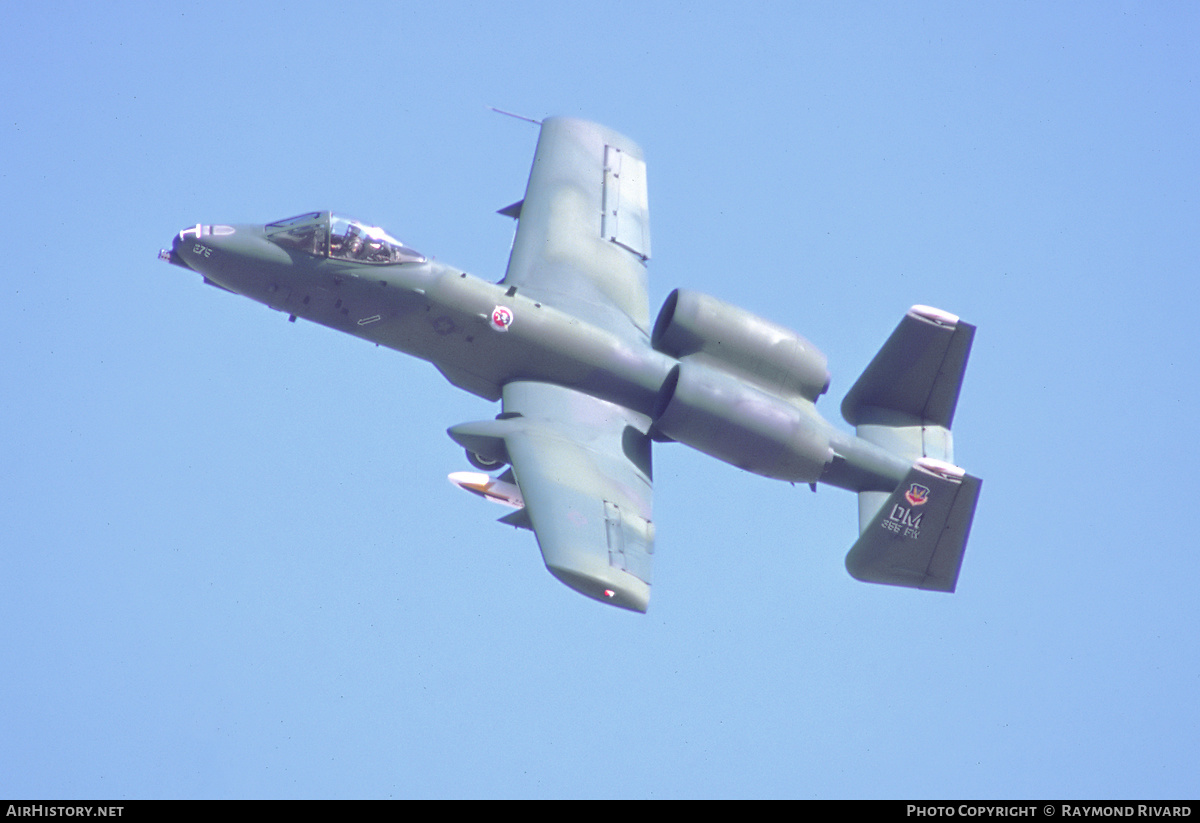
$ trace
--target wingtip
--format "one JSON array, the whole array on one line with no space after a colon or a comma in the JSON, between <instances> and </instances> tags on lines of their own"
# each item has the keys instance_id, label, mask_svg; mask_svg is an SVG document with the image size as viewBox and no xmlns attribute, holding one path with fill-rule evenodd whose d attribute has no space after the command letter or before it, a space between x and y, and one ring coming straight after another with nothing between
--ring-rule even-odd
<instances>
[{"instance_id":1,"label":"wingtip","mask_svg":"<svg viewBox=\"0 0 1200 823\"><path fill-rule=\"evenodd\" d=\"M925 305L918 304L911 307L908 313L912 316L939 325L953 327L957 325L960 320L959 316L937 308Z\"/></svg>"},{"instance_id":2,"label":"wingtip","mask_svg":"<svg viewBox=\"0 0 1200 823\"><path fill-rule=\"evenodd\" d=\"M603 603L627 610L642 613L647 613L650 596L650 585L628 574L622 574L620 580L613 579L610 574L592 575L575 570L556 567L547 565L548 570L558 579L572 589L588 597Z\"/></svg>"}]
</instances>

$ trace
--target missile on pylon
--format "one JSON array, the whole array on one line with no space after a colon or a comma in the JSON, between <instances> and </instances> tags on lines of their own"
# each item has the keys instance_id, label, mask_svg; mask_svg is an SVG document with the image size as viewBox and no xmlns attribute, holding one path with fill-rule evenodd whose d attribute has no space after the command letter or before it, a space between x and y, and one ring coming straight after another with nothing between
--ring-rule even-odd
<instances>
[{"instance_id":1,"label":"missile on pylon","mask_svg":"<svg viewBox=\"0 0 1200 823\"><path fill-rule=\"evenodd\" d=\"M516 509L524 508L524 501L519 488L512 480L511 472L507 472L499 477L494 478L484 472L452 472L448 476L450 483L490 501Z\"/></svg>"}]
</instances>

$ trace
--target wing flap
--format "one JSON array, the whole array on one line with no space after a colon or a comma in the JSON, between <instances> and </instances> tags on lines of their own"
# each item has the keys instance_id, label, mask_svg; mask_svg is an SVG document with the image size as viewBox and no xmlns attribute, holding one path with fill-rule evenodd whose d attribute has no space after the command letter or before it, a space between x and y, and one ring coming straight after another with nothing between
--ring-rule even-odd
<instances>
[{"instance_id":1,"label":"wing flap","mask_svg":"<svg viewBox=\"0 0 1200 823\"><path fill-rule=\"evenodd\" d=\"M613 145L605 145L602 229L602 236L627 249L646 261L650 256L650 245L648 219L648 201L646 179L646 164L642 158Z\"/></svg>"}]
</instances>

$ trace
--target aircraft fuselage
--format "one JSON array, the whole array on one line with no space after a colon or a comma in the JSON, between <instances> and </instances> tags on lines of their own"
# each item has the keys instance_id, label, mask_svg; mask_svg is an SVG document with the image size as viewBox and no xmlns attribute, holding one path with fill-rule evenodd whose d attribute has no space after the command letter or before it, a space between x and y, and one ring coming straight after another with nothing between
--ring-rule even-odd
<instances>
[{"instance_id":1,"label":"aircraft fuselage","mask_svg":"<svg viewBox=\"0 0 1200 823\"><path fill-rule=\"evenodd\" d=\"M577 389L656 419L663 410L664 387L674 387L681 361L652 348L645 330L623 336L522 295L518 289L490 282L432 259L383 266L311 255L284 248L268 239L263 225L195 226L176 235L168 260L204 275L205 281L283 312L431 362L455 385L490 401L499 400L503 386L514 381L538 381ZM891 489L907 471L907 463L859 438L838 431L817 412L812 402L795 398L784 406L784 421L777 409L769 409L744 430L731 433L716 429L687 444L755 473L792 482L822 482L857 490L865 486ZM782 426L788 441L803 441L800 458L784 463L740 460L734 454L771 452L770 440ZM732 401L741 408L761 406L768 399L757 392L736 387L748 394ZM721 404L725 386L703 386ZM723 426L724 409L719 407L712 419ZM703 418L703 407L698 414L689 410L688 418ZM724 443L733 443L734 452L723 453Z\"/></svg>"},{"instance_id":2,"label":"aircraft fuselage","mask_svg":"<svg viewBox=\"0 0 1200 823\"><path fill-rule=\"evenodd\" d=\"M379 266L291 253L265 239L262 226L235 226L232 234L194 237L195 229L186 230L174 239L171 260L201 273L208 282L281 311L431 362L456 385L488 400L499 400L501 386L515 380L537 380L578 388L648 414L675 360L646 346L635 350L614 334L510 290L438 261ZM510 321L502 327L491 320L497 308L508 309Z\"/></svg>"}]
</instances>

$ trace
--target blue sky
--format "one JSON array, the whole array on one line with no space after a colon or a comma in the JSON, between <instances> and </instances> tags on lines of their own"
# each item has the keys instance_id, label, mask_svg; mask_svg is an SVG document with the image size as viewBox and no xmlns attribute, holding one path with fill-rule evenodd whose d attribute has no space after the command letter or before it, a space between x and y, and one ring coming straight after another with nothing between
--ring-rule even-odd
<instances>
[{"instance_id":1,"label":"blue sky","mask_svg":"<svg viewBox=\"0 0 1200 823\"><path fill-rule=\"evenodd\" d=\"M209 3L178 8L122 2L101 10L54 2L13 7L0 34L0 213L7 228L0 331L0 516L0 795L35 797L787 796L792 797L1195 798L1200 764L1196 503L1197 327L1200 11L1190 3L638 4ZM328 207L380 225L415 248L485 277L502 277L513 225L493 212L522 197L537 128L487 112L489 104L535 117L557 114L593 118L635 138L649 158L652 311L675 286L710 293L803 333L831 358L827 417L910 304L939 305L980 327L955 423L958 461L985 481L958 591L952 596L857 584L841 563L857 532L854 496L766 481L674 444L655 449L657 550L653 602L645 617L602 607L569 591L544 570L532 536L492 522L505 512L451 488L444 475L468 467L444 429L497 409L448 385L432 367L221 292L154 258L180 228L200 222L261 222Z\"/></svg>"}]
</instances>

